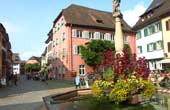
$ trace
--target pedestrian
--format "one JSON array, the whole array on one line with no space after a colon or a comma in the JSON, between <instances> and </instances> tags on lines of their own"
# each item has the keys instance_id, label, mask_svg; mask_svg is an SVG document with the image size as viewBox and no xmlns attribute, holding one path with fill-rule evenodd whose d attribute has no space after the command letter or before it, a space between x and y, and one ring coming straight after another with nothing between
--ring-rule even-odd
<instances>
[{"instance_id":1,"label":"pedestrian","mask_svg":"<svg viewBox=\"0 0 170 110\"><path fill-rule=\"evenodd\" d=\"M79 74L76 74L75 81L74 80L76 89L79 88L80 88L80 78Z\"/></svg>"},{"instance_id":2,"label":"pedestrian","mask_svg":"<svg viewBox=\"0 0 170 110\"><path fill-rule=\"evenodd\" d=\"M89 82L88 74L85 74L84 79L86 87L87 88L89 88L88 80Z\"/></svg>"},{"instance_id":3,"label":"pedestrian","mask_svg":"<svg viewBox=\"0 0 170 110\"><path fill-rule=\"evenodd\" d=\"M49 72L45 71L44 76L44 80L47 85L48 85L48 81L47 83L48 77L48 73Z\"/></svg>"},{"instance_id":4,"label":"pedestrian","mask_svg":"<svg viewBox=\"0 0 170 110\"><path fill-rule=\"evenodd\" d=\"M18 78L17 80L17 74L14 74L14 83L17 87L17 82Z\"/></svg>"}]
</instances>

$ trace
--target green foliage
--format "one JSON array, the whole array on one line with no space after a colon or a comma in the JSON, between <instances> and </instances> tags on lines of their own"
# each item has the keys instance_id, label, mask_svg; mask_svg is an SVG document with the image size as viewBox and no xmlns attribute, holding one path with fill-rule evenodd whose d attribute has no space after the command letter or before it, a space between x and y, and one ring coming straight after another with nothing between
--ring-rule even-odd
<instances>
[{"instance_id":1,"label":"green foliage","mask_svg":"<svg viewBox=\"0 0 170 110\"><path fill-rule=\"evenodd\" d=\"M102 61L102 57L104 52L105 52L109 49L113 49L111 50L115 51L115 47L114 44L113 44L109 41L97 40L93 40L86 46L88 47L82 46L80 46L81 50L81 55L85 62L92 67L94 68L92 69L96 69L97 66L101 65Z\"/></svg>"},{"instance_id":2,"label":"green foliage","mask_svg":"<svg viewBox=\"0 0 170 110\"><path fill-rule=\"evenodd\" d=\"M39 71L41 67L40 66L37 62L36 64L26 64L24 68L25 68L25 71L28 72Z\"/></svg>"},{"instance_id":3,"label":"green foliage","mask_svg":"<svg viewBox=\"0 0 170 110\"><path fill-rule=\"evenodd\" d=\"M144 98L149 98L150 97L155 93L156 89L153 83L147 80L143 80L139 83L143 85L143 89L142 87L143 90L141 92Z\"/></svg>"},{"instance_id":4,"label":"green foliage","mask_svg":"<svg viewBox=\"0 0 170 110\"><path fill-rule=\"evenodd\" d=\"M112 68L111 67L107 69L106 72L104 72L103 76L104 80L109 81L113 81L114 77L114 72Z\"/></svg>"},{"instance_id":5,"label":"green foliage","mask_svg":"<svg viewBox=\"0 0 170 110\"><path fill-rule=\"evenodd\" d=\"M113 82L104 81L100 80L96 80L93 84L91 88L94 95L98 100L102 100L106 97L105 90L107 90L111 88L112 88L113 84Z\"/></svg>"},{"instance_id":6,"label":"green foliage","mask_svg":"<svg viewBox=\"0 0 170 110\"><path fill-rule=\"evenodd\" d=\"M112 101L113 101L117 104L119 104L121 102L126 101L128 97L129 87L128 82L127 84L126 80L118 80L116 84L115 84L113 89L111 91L109 95L109 99Z\"/></svg>"},{"instance_id":7,"label":"green foliage","mask_svg":"<svg viewBox=\"0 0 170 110\"><path fill-rule=\"evenodd\" d=\"M170 73L170 68L166 68L166 73Z\"/></svg>"},{"instance_id":8,"label":"green foliage","mask_svg":"<svg viewBox=\"0 0 170 110\"><path fill-rule=\"evenodd\" d=\"M95 70L97 70L101 65L103 61L103 54L110 49L114 52L113 53L115 52L115 46L111 41L101 40L94 40L90 41L87 45L88 46L80 46L81 50L81 55L85 62L87 64L93 68ZM125 44L124 47L124 49L127 49L130 53L131 55L131 50L129 45Z\"/></svg>"}]
</instances>

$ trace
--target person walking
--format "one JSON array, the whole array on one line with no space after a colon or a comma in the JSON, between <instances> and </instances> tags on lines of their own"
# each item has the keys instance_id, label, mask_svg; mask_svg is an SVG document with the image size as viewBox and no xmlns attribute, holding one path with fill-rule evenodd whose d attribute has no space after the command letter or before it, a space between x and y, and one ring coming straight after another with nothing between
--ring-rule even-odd
<instances>
[{"instance_id":1,"label":"person walking","mask_svg":"<svg viewBox=\"0 0 170 110\"><path fill-rule=\"evenodd\" d=\"M84 79L86 87L87 88L89 88L89 84L88 83L89 79L87 74L85 74Z\"/></svg>"},{"instance_id":2,"label":"person walking","mask_svg":"<svg viewBox=\"0 0 170 110\"><path fill-rule=\"evenodd\" d=\"M17 74L14 74L14 82L15 86L17 86L17 82L18 78L17 80Z\"/></svg>"},{"instance_id":3,"label":"person walking","mask_svg":"<svg viewBox=\"0 0 170 110\"><path fill-rule=\"evenodd\" d=\"M76 89L79 87L80 89L80 78L79 74L76 74L75 81L74 80Z\"/></svg>"}]
</instances>

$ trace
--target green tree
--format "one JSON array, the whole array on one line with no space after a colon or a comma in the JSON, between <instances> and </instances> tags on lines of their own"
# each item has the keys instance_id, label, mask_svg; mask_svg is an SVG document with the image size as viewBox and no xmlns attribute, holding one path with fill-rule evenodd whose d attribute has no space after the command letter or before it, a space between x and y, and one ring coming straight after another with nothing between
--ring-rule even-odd
<instances>
[{"instance_id":1,"label":"green tree","mask_svg":"<svg viewBox=\"0 0 170 110\"><path fill-rule=\"evenodd\" d=\"M81 55L84 60L86 64L92 67L95 73L97 73L102 63L103 59L103 57L102 59L104 53L108 50L111 49L114 53L115 51L115 45L110 41L97 40L93 40L89 42L86 46L82 46L80 47L81 49ZM129 49L131 53L131 49L130 49L129 45L125 44L124 48L127 49Z\"/></svg>"},{"instance_id":2,"label":"green tree","mask_svg":"<svg viewBox=\"0 0 170 110\"><path fill-rule=\"evenodd\" d=\"M26 64L25 67L24 67L26 72L28 72L39 71L41 67L40 68L40 64L36 63L34 64Z\"/></svg>"},{"instance_id":3,"label":"green tree","mask_svg":"<svg viewBox=\"0 0 170 110\"><path fill-rule=\"evenodd\" d=\"M115 46L109 41L95 40L93 40L86 45L88 46L81 46L81 53L82 57L86 63L87 64L92 67L95 72L97 72L97 71L99 68L102 62L102 59L103 53L109 49L112 49L113 51L115 50Z\"/></svg>"}]
</instances>

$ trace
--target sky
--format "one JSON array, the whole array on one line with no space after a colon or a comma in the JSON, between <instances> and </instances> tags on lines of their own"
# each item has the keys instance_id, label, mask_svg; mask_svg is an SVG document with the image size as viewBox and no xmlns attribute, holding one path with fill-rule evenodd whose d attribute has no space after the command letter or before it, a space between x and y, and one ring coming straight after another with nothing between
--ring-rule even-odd
<instances>
[{"instance_id":1,"label":"sky","mask_svg":"<svg viewBox=\"0 0 170 110\"><path fill-rule=\"evenodd\" d=\"M5 26L6 30L9 35L10 43L11 41L12 49L13 53L19 53L22 60L26 60L32 56L41 56L45 48L45 41L48 37L47 35L51 28L55 19L61 11L62 9L66 8L70 5L72 4L76 4L96 9L111 12L112 10L112 0L0 0L0 23L1 23ZM121 0L121 4L120 6L122 14L123 12L123 17L126 22L131 26L133 26L137 21L139 17L146 9L150 4L153 0Z\"/></svg>"}]
</instances>

